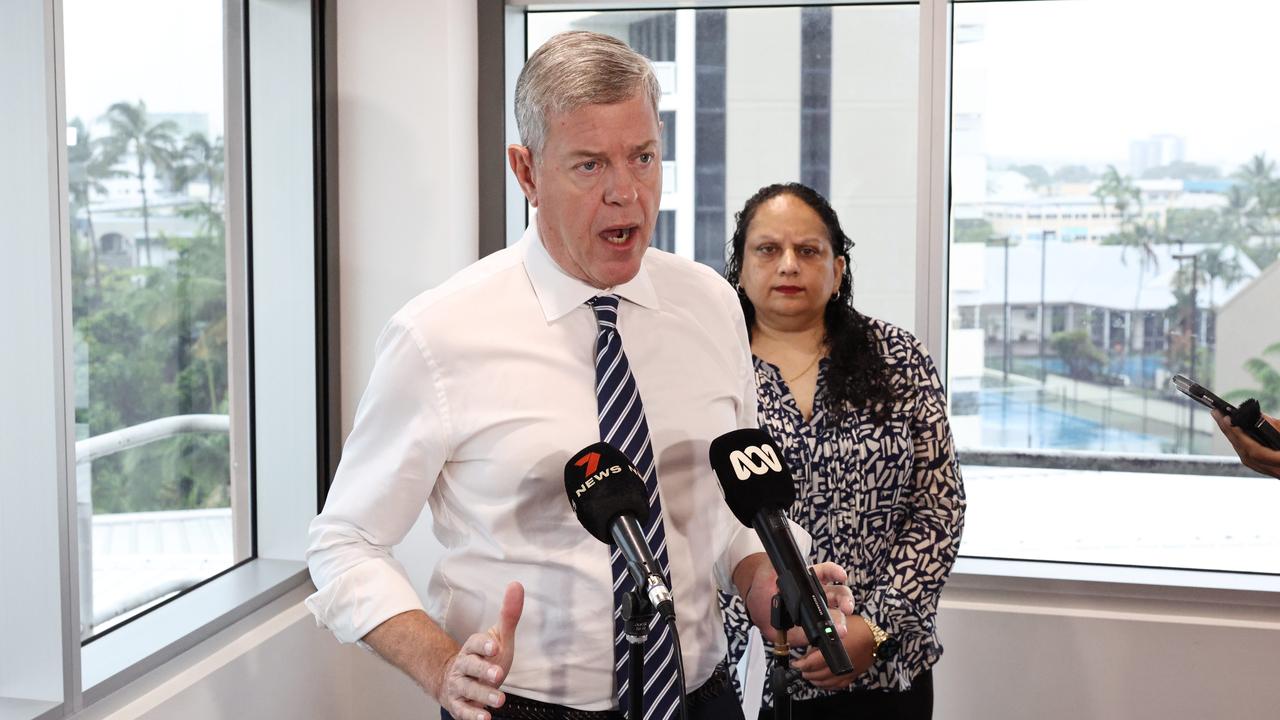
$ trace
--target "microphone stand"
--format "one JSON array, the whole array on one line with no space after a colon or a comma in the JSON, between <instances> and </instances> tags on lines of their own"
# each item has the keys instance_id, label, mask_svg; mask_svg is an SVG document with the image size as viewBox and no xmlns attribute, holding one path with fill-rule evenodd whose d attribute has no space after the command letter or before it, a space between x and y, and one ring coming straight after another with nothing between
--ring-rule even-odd
<instances>
[{"instance_id":1,"label":"microphone stand","mask_svg":"<svg viewBox=\"0 0 1280 720\"><path fill-rule=\"evenodd\" d=\"M770 685L772 690L775 720L791 720L790 696L788 690L789 645L787 639L787 631L795 625L785 606L781 593L776 593L771 600L771 624L777 633L772 652L774 662L770 669Z\"/></svg>"},{"instance_id":2,"label":"microphone stand","mask_svg":"<svg viewBox=\"0 0 1280 720\"><path fill-rule=\"evenodd\" d=\"M654 608L638 587L625 594L621 610L624 621L624 632L629 644L628 717L632 720L643 719L644 669L645 646L650 624L654 616Z\"/></svg>"}]
</instances>

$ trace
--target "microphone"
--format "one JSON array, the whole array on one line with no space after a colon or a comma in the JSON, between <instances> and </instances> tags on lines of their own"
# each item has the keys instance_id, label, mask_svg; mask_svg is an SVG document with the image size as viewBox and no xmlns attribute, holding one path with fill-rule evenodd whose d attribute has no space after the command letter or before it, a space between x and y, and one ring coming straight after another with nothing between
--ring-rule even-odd
<instances>
[{"instance_id":1,"label":"microphone","mask_svg":"<svg viewBox=\"0 0 1280 720\"><path fill-rule=\"evenodd\" d=\"M824 592L812 570L802 559L783 512L795 501L794 482L778 448L768 433L760 429L740 429L721 436L712 441L709 454L711 464L722 486L726 502L739 521L756 531L778 576L778 584L784 607L792 620L802 627L810 645L818 647L831 671L838 675L853 672L853 667L827 612Z\"/></svg>"},{"instance_id":2,"label":"microphone","mask_svg":"<svg viewBox=\"0 0 1280 720\"><path fill-rule=\"evenodd\" d=\"M650 508L644 482L638 471L621 451L604 441L585 447L566 463L564 473L566 489L570 503L579 521L590 534L605 544L614 544L619 548L636 585L648 598L650 603L665 618L674 621L675 613L671 591L647 543L641 525L649 519Z\"/></svg>"}]
</instances>

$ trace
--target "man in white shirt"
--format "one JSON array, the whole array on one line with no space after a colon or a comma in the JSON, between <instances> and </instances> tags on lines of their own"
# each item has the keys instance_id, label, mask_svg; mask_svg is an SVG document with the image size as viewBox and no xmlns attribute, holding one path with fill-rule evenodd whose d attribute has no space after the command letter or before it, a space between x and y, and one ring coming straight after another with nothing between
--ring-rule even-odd
<instances>
[{"instance_id":1,"label":"man in white shirt","mask_svg":"<svg viewBox=\"0 0 1280 720\"><path fill-rule=\"evenodd\" d=\"M571 454L601 438L596 392L597 319L587 301L605 294L619 297L616 322L647 417L688 690L706 700L689 717L742 717L730 689L723 693L724 640L716 597L717 587L741 594L757 623L766 628L777 579L753 533L739 525L725 505L707 460L709 441L730 430L757 426L754 376L741 308L732 289L710 269L659 251L646 252L657 216L661 185L657 82L647 61L617 40L592 33L567 33L552 39L529 59L517 85L517 117L523 144L508 147L509 163L536 213L521 242L474 264L397 311L379 339L374 369L324 510L312 524L308 560L318 591L306 601L319 620L345 642L362 641L410 676L457 718L524 717L547 710L551 717L617 717L611 552L581 527L565 495L563 469ZM447 549L430 582L426 609L390 552L417 519L425 502L430 504L434 532ZM854 610L843 570L829 563L817 567L833 607Z\"/></svg>"}]
</instances>

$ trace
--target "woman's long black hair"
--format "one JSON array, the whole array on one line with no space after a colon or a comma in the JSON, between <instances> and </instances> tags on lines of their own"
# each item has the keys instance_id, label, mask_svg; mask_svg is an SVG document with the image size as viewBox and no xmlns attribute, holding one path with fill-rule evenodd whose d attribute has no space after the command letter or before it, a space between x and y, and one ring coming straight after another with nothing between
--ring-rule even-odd
<instances>
[{"instance_id":1,"label":"woman's long black hair","mask_svg":"<svg viewBox=\"0 0 1280 720\"><path fill-rule=\"evenodd\" d=\"M817 213L826 227L834 256L844 258L845 266L837 294L828 302L824 312L825 342L830 362L827 380L828 407L840 414L850 408L867 407L876 421L886 421L894 399L891 383L892 373L879 348L879 343L870 320L853 308L850 250L853 244L841 227L836 213L824 197L808 186L798 183L771 184L756 192L735 216L735 225L725 277L737 290L750 334L754 329L755 309L739 285L747 231L760 205L777 196L788 194L802 201Z\"/></svg>"}]
</instances>

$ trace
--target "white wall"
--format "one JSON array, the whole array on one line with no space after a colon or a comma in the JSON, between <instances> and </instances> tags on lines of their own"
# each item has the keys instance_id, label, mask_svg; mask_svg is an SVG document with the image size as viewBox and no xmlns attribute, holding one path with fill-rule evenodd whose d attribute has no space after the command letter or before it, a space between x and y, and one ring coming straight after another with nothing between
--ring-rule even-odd
<instances>
[{"instance_id":1,"label":"white wall","mask_svg":"<svg viewBox=\"0 0 1280 720\"><path fill-rule=\"evenodd\" d=\"M938 627L946 652L935 670L936 716L939 720L988 720L997 719L1076 720L1273 719L1280 716L1280 685L1274 681L1280 666L1280 612L1273 606L1207 604L1195 599L1196 591L1184 593L1187 599L1100 598L1077 594L1084 586L1052 593L982 589L970 578L960 578L945 594Z\"/></svg>"},{"instance_id":2,"label":"white wall","mask_svg":"<svg viewBox=\"0 0 1280 720\"><path fill-rule=\"evenodd\" d=\"M475 257L475 23L472 4L463 0L432 3L390 0L380 3L339 3L339 45L344 429L349 430L353 409L370 370L372 344L385 319L411 295L436 283ZM1221 606L1198 601L1098 599L1077 583L1069 594L1033 594L987 589L968 578L959 578L946 595L939 622L946 654L936 673L938 720L1055 718L1275 718L1280 701L1280 611L1275 600L1255 593L1255 606ZM157 673L121 693L115 717L184 718L262 717L283 718L431 718L435 709L413 685L376 659L349 646L341 647L306 615L297 594L250 618L220 638L171 663L167 682ZM422 588L434 554L428 534L418 527L399 555Z\"/></svg>"},{"instance_id":3,"label":"white wall","mask_svg":"<svg viewBox=\"0 0 1280 720\"><path fill-rule=\"evenodd\" d=\"M374 341L388 318L407 300L441 281L477 257L476 5L468 0L383 0L379 2L338 2L338 27L340 256L343 426L345 438L371 368Z\"/></svg>"}]
</instances>

